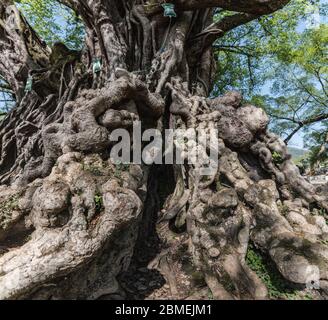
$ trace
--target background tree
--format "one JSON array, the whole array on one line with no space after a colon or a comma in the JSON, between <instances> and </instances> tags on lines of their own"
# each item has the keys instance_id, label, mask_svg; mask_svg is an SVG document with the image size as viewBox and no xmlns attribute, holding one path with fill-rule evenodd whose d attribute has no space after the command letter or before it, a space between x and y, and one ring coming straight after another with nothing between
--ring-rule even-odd
<instances>
[{"instance_id":1,"label":"background tree","mask_svg":"<svg viewBox=\"0 0 328 320\"><path fill-rule=\"evenodd\" d=\"M328 267L326 238L328 229L323 215L328 208L327 196L303 179L280 138L267 130L269 120L263 110L243 101L240 93L232 92L213 99L207 98L214 84L216 63L212 43L239 26L273 13L288 4L287 0L266 1L174 0L176 17L163 14L164 1L74 0L59 0L81 18L85 27L85 42L81 52L56 41L51 47L41 39L11 0L0 0L0 73L15 97L17 104L0 124L1 151L0 172L0 240L3 246L0 258L0 298L112 298L124 295L122 273L129 268L134 250L142 249L156 230L164 238L162 250L150 265L163 273L169 283L172 295L180 298L173 268L181 265L181 254L188 255L194 270L201 274L216 299L246 298L265 298L268 289L244 261L250 241L269 256L284 278L303 287L312 281L320 281L321 291L326 292ZM201 128L214 135L210 128L217 128L218 147L194 143L193 138L188 136L193 152L199 152L203 157L200 163L168 166L161 172L162 167L133 164L123 165L112 162L109 155L112 146L109 136L115 128L131 129L136 120L142 121L142 128L177 129ZM210 148L217 154L218 168L210 176L201 175L200 165L209 161ZM161 193L161 173L173 191ZM180 233L179 239L169 238L169 227ZM130 145L131 151L137 142L134 138Z\"/></svg>"},{"instance_id":2,"label":"background tree","mask_svg":"<svg viewBox=\"0 0 328 320\"><path fill-rule=\"evenodd\" d=\"M25 16L34 29L49 46L51 46L56 42L63 42L71 49L75 49L77 50L82 48L84 35L84 26L80 18L76 13L76 12L56 1L44 0L22 0L20 1L15 1L19 9L23 11Z\"/></svg>"},{"instance_id":3,"label":"background tree","mask_svg":"<svg viewBox=\"0 0 328 320\"><path fill-rule=\"evenodd\" d=\"M233 31L233 37L229 34L219 39L215 44L218 57L219 71L214 93L221 94L226 90L237 87L242 89L244 96L252 102L264 108L271 117L271 128L279 135L284 137L286 143L289 143L295 134L304 136L304 146L311 150L312 157L326 145L327 97L327 28L325 21L327 15L327 3L323 1L299 1L292 1L289 6L284 8L274 15L267 16L239 28Z\"/></svg>"}]
</instances>

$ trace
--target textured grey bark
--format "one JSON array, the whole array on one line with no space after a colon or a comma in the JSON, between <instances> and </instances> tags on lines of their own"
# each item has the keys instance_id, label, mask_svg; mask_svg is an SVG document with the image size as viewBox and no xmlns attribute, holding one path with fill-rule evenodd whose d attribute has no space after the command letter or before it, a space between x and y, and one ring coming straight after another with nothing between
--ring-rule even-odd
<instances>
[{"instance_id":1,"label":"textured grey bark","mask_svg":"<svg viewBox=\"0 0 328 320\"><path fill-rule=\"evenodd\" d=\"M323 218L317 214L319 209L328 210L327 195L317 193L313 186L305 181L292 161L283 142L276 136L267 131L268 118L262 110L254 106L242 104L242 97L235 91L215 99L206 98L213 84L216 69L210 42L224 33L263 14L272 13L289 1L282 1L242 1L202 1L186 0L176 1L178 17L170 22L163 14L157 0L146 4L142 1L60 0L80 14L86 25L86 46L83 52L73 52L58 43L52 50L40 41L9 0L0 0L0 28L1 74L11 86L16 95L18 104L0 125L1 150L0 173L0 299L7 299L95 299L103 297L125 296L116 278L129 268L134 249L142 237L146 237L150 222L157 209L153 187L157 172L144 165L131 165L123 168L115 166L109 159L109 134L116 128L131 128L134 120L140 120L149 128L187 129L201 127L205 129L217 128L219 132L218 169L212 177L201 177L198 165L174 165L176 190L165 201L161 221L174 221L177 226L187 225L188 250L193 257L194 267L204 274L208 286L216 299L265 298L268 290L244 262L249 240L271 257L284 277L291 282L305 285L309 279L309 266L318 266L323 289L326 285L328 266L327 227ZM231 18L211 24L215 5L239 12ZM92 74L92 59L101 57L103 66L100 75ZM23 86L29 73L34 79L33 91L23 94ZM228 277L234 287L227 290L221 280ZM279 162L273 160L273 154L280 154Z\"/></svg>"}]
</instances>

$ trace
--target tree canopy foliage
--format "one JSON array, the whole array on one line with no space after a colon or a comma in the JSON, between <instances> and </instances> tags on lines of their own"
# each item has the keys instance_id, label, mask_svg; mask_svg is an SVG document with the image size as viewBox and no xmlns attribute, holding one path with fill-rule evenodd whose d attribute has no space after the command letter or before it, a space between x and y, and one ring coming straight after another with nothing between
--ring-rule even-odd
<instances>
[{"instance_id":1,"label":"tree canopy foliage","mask_svg":"<svg viewBox=\"0 0 328 320\"><path fill-rule=\"evenodd\" d=\"M20 1L15 1L19 8L23 11L24 15L37 33L51 46L54 43L59 41L64 42L69 47L73 49L80 49L83 43L84 27L80 17L77 16L75 12L71 10L57 1L47 0L18 0Z\"/></svg>"},{"instance_id":2,"label":"tree canopy foliage","mask_svg":"<svg viewBox=\"0 0 328 320\"><path fill-rule=\"evenodd\" d=\"M327 16L327 3L323 1L313 1L295 0L272 16L266 16L238 28L217 41L216 48L218 59L218 68L215 94L220 94L230 88L240 88L247 97L254 103L263 107L271 116L272 129L284 138L287 143L297 134L303 133L304 137L304 146L311 149L311 154L315 159L319 152L321 158L327 158L327 150L320 153L327 142L327 108L328 104L327 85L327 60L328 26L324 23Z\"/></svg>"}]
</instances>

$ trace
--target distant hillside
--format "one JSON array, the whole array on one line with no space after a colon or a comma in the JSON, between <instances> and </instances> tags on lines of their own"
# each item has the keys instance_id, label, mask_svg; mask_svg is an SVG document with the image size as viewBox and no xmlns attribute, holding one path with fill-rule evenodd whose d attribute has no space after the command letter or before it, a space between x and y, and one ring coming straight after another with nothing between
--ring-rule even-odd
<instances>
[{"instance_id":1,"label":"distant hillside","mask_svg":"<svg viewBox=\"0 0 328 320\"><path fill-rule=\"evenodd\" d=\"M288 152L291 154L293 159L297 159L305 155L308 151L309 150L294 147L290 147L289 145L288 150Z\"/></svg>"}]
</instances>

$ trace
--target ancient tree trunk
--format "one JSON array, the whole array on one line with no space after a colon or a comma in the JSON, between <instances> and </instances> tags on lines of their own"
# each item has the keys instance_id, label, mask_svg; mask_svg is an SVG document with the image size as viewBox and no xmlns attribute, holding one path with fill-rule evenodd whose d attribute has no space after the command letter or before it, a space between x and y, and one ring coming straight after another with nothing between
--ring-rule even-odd
<instances>
[{"instance_id":1,"label":"ancient tree trunk","mask_svg":"<svg viewBox=\"0 0 328 320\"><path fill-rule=\"evenodd\" d=\"M177 17L164 17L161 4L166 1L60 0L83 17L86 29L86 44L82 52L70 51L60 42L51 49L41 41L10 0L0 0L0 72L15 93L18 104L0 125L1 150L0 169L0 299L43 298L82 298L95 299L103 297L125 296L117 277L129 268L134 248L149 235L151 222L162 208L159 223L167 225L173 223L179 228L186 226L187 250L193 259L193 267L202 273L215 298L266 298L267 290L255 273L245 264L245 255L250 241L270 256L283 276L289 281L303 285L312 280L320 280L323 290L327 285L328 267L327 226L323 217L317 214L319 209L328 210L327 196L318 194L314 188L302 178L287 152L284 143L276 136L267 131L268 119L262 110L251 105L243 105L241 95L234 91L215 99L208 99L215 72L215 63L211 46L214 40L235 27L281 8L288 0L270 1L173 0ZM142 128L175 129L217 129L218 146L214 150L219 165L211 175L202 175L198 164L173 165L175 189L159 209L155 188L158 170L144 164L117 165L109 157L112 146L109 137L113 129L124 128L131 131L135 121L142 121ZM213 23L213 17L216 6L236 13ZM194 143L195 152L200 150L206 160L211 149ZM32 83L32 90L23 91L28 78ZM176 291L168 271L166 275L172 291ZM93 69L96 58L101 62L100 71ZM232 285L227 289L226 278ZM166 264L163 272L170 268Z\"/></svg>"}]
</instances>

